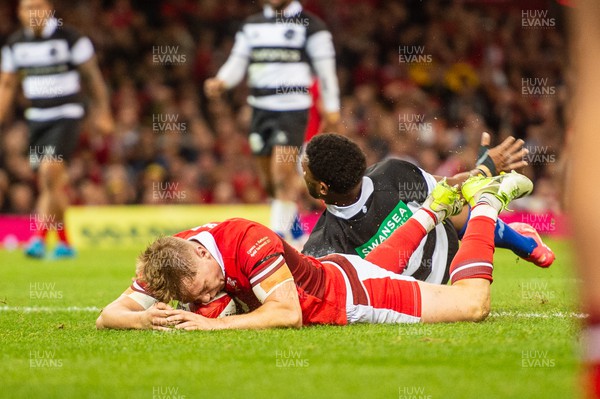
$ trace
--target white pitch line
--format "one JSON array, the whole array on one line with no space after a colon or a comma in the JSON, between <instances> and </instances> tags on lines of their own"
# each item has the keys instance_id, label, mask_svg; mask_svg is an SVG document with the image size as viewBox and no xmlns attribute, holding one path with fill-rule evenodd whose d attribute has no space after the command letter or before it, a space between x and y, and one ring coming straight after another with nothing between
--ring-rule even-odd
<instances>
[{"instance_id":1,"label":"white pitch line","mask_svg":"<svg viewBox=\"0 0 600 399\"><path fill-rule=\"evenodd\" d=\"M4 311L7 312L40 313L63 312L99 312L102 308L94 307L79 307L75 306L65 307L28 307L30 306L23 307L5 306L0 307L0 312Z\"/></svg>"},{"instance_id":2,"label":"white pitch line","mask_svg":"<svg viewBox=\"0 0 600 399\"><path fill-rule=\"evenodd\" d=\"M507 312L490 312L490 317L504 317L527 318L586 318L589 316L583 313L567 312L540 313L534 313L512 312Z\"/></svg>"},{"instance_id":3,"label":"white pitch line","mask_svg":"<svg viewBox=\"0 0 600 399\"><path fill-rule=\"evenodd\" d=\"M91 306L89 307L79 307L75 306L65 307L49 307L45 306L39 307L26 307L0 306L0 312L11 312L34 313L68 312L99 312L101 308ZM583 313L569 312L536 313L518 312L509 312L503 311L501 312L491 312L489 316L492 317L502 317L525 318L585 318L589 316Z\"/></svg>"}]
</instances>

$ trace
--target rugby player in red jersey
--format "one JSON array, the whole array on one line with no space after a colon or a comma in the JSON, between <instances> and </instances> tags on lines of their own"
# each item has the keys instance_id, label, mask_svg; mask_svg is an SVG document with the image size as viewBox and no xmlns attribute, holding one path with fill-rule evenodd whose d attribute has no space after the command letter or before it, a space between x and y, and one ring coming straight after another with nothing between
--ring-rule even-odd
<instances>
[{"instance_id":1,"label":"rugby player in red jersey","mask_svg":"<svg viewBox=\"0 0 600 399\"><path fill-rule=\"evenodd\" d=\"M371 260L381 265L398 256L415 250L423 237L444 219L459 212L463 204L458 190L444 181L439 183L420 209L382 245L370 252L366 259L353 255L331 254L317 259L299 253L268 228L248 220L234 219L208 224L168 237L159 238L139 256L137 264L137 279L127 291L103 310L96 323L98 328L204 329L256 329L278 327L298 327L315 324L330 324L343 325L357 322L388 323L482 321L489 313L494 251L494 230L498 213L513 199L529 194L534 186L529 179L516 173L491 178L473 177L462 185L462 194L472 207L472 216L461 246L452 263L450 270L451 286L434 285L403 276L375 265ZM245 313L214 319L181 309L172 309L165 303L175 299L188 303L206 303L223 290L243 304Z\"/></svg>"}]
</instances>

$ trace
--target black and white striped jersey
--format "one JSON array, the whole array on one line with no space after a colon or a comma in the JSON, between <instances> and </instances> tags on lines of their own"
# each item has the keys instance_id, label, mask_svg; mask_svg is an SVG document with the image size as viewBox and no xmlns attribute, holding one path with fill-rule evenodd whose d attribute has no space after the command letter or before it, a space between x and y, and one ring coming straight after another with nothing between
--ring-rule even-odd
<instances>
[{"instance_id":1,"label":"black and white striped jersey","mask_svg":"<svg viewBox=\"0 0 600 399\"><path fill-rule=\"evenodd\" d=\"M248 102L254 107L272 111L286 111L307 109L313 104L309 89L313 81L313 69L319 79L324 107L326 111L339 112L339 91L335 68L335 51L330 33L321 19L310 13L303 10L299 2L294 1L283 11L276 11L267 5L262 13L250 16L242 25L235 38L235 43L227 61L218 72L217 77L225 82L227 89L239 84L247 70L247 80L250 91Z\"/></svg>"},{"instance_id":2,"label":"black and white striped jersey","mask_svg":"<svg viewBox=\"0 0 600 399\"><path fill-rule=\"evenodd\" d=\"M358 255L364 258L369 252L386 239L418 209L436 184L434 177L411 163L396 159L387 159L370 167L363 178L361 194L357 202L347 207L329 205L318 221L303 249L304 254L317 257L332 253L342 253ZM449 265L458 248L457 234L453 226L444 222L440 224L424 238L415 252L411 257L403 275L412 276L419 280L439 284L448 282Z\"/></svg>"},{"instance_id":3,"label":"black and white striped jersey","mask_svg":"<svg viewBox=\"0 0 600 399\"><path fill-rule=\"evenodd\" d=\"M57 19L48 19L41 36L37 38L30 29L21 29L11 36L3 47L1 67L3 73L19 73L21 80L22 89L26 98L30 101L31 105L25 112L26 119L33 121L49 121L64 118L78 119L84 116L84 109L81 96L80 76L77 67L92 58L94 51L91 41L71 28L59 26Z\"/></svg>"}]
</instances>

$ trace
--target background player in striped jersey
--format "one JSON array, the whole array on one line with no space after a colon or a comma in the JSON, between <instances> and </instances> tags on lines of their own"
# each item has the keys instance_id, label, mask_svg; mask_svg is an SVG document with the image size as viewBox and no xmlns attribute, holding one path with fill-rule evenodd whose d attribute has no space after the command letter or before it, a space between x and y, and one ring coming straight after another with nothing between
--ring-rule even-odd
<instances>
[{"instance_id":1,"label":"background player in striped jersey","mask_svg":"<svg viewBox=\"0 0 600 399\"><path fill-rule=\"evenodd\" d=\"M24 94L31 106L24 112L29 129L31 167L38 170L39 197L37 202L35 222L36 232L26 249L26 255L39 258L45 256L45 238L48 230L57 230L59 242L53 253L56 258L74 256L74 251L68 242L64 218L64 214L69 202L67 193L68 179L66 163L78 144L79 131L84 112L80 81L82 77L93 102L93 120L95 128L102 133L110 133L114 127L110 113L107 91L97 64L92 43L89 39L63 24L61 20L56 18L52 3L48 0L20 0L18 10L18 15L23 28L11 36L2 50L2 58L0 82L0 125L5 123L20 83Z\"/></svg>"},{"instance_id":2,"label":"background player in striped jersey","mask_svg":"<svg viewBox=\"0 0 600 399\"><path fill-rule=\"evenodd\" d=\"M138 278L132 287L103 310L96 323L98 328L143 328L166 329L165 325L187 330L200 329L255 329L277 327L297 327L314 324L345 324L358 322L394 323L474 321L483 320L489 312L494 250L493 232L498 213L513 199L530 193L533 186L530 180L520 174L513 173L494 178L473 177L462 186L462 195L473 206L472 217L461 246L450 268L452 286L445 286L426 283L391 272L355 255L332 254L318 259L302 255L266 227L244 219L231 219L221 223L212 223L155 241L138 257L137 272ZM423 237L440 221L462 209L462 199L456 189L441 181L420 209L386 241L392 251L414 251ZM223 290L244 303L248 312L213 320L188 311L171 309L164 303L174 299L189 302L208 302ZM379 246L368 255L380 256L385 246Z\"/></svg>"},{"instance_id":3,"label":"background player in striped jersey","mask_svg":"<svg viewBox=\"0 0 600 399\"><path fill-rule=\"evenodd\" d=\"M302 182L297 170L298 160L307 124L308 113L312 100L309 90L313 80L313 69L320 83L320 93L324 111L325 129L335 129L340 119L339 91L335 65L335 52L331 35L322 20L312 14L304 11L299 1L285 0L267 0L263 12L249 17L237 33L234 46L228 59L215 77L205 81L205 92L209 98L215 98L240 83L247 71L247 80L250 91L248 102L252 107L253 113L249 138L249 144L259 163L265 187L273 199L271 211L271 228L284 238L290 240L299 238L303 233L298 223L298 209L296 201L302 189Z\"/></svg>"},{"instance_id":4,"label":"background player in striped jersey","mask_svg":"<svg viewBox=\"0 0 600 399\"><path fill-rule=\"evenodd\" d=\"M314 137L308 145L302 162L305 181L311 196L322 199L327 207L318 221L303 249L303 253L313 256L322 256L327 253L336 252L365 256L374 248L386 239L418 209L441 177L433 176L408 162L396 159L389 159L378 163L366 169L365 156L358 145L345 137L334 134L323 134ZM420 280L438 284L447 282L449 265L458 247L458 240L455 227L464 232L466 216L452 218L456 226L448 222L441 224L424 239L416 252L411 257L406 270L397 271ZM553 253L543 243L533 228L526 232L526 237L500 221L496 225L495 246L512 249L516 254L543 267L548 267L554 259ZM508 138L505 142L489 151L488 165L491 170L506 171L524 166L522 141ZM479 168L448 178L449 184L460 184L470 175L479 173ZM481 143L488 144L489 136L485 132Z\"/></svg>"}]
</instances>

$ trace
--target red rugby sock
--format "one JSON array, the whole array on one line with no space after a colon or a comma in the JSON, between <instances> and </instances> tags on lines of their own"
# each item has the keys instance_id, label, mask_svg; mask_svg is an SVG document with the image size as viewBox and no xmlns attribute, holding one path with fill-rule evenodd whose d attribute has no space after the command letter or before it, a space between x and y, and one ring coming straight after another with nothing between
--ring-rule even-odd
<instances>
[{"instance_id":1,"label":"red rugby sock","mask_svg":"<svg viewBox=\"0 0 600 399\"><path fill-rule=\"evenodd\" d=\"M421 209L414 214L406 223L399 227L382 243L372 250L364 259L394 273L401 274L404 270L410 258L428 232L425 226L431 225L435 228L435 216L429 211ZM426 219L431 217L431 221Z\"/></svg>"},{"instance_id":2,"label":"red rugby sock","mask_svg":"<svg viewBox=\"0 0 600 399\"><path fill-rule=\"evenodd\" d=\"M462 279L481 278L493 281L492 274L493 269L494 239L494 235L497 213L492 207L485 203L481 203L472 208L471 217L468 223L467 228L459 249L450 266L450 278L452 284Z\"/></svg>"},{"instance_id":3,"label":"red rugby sock","mask_svg":"<svg viewBox=\"0 0 600 399\"><path fill-rule=\"evenodd\" d=\"M57 234L60 241L61 242L67 245L69 245L69 244L66 231L66 227L63 221L62 228L57 229Z\"/></svg>"}]
</instances>

